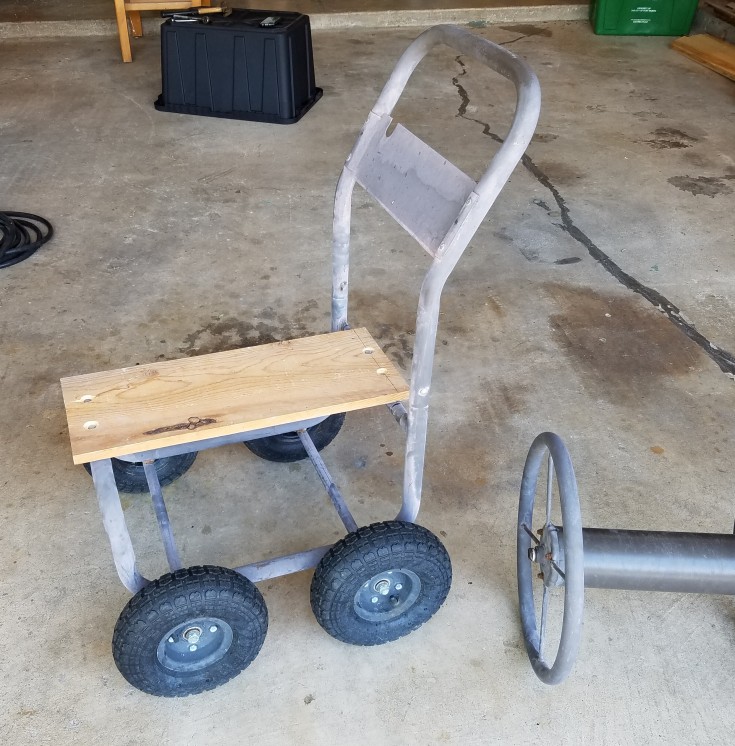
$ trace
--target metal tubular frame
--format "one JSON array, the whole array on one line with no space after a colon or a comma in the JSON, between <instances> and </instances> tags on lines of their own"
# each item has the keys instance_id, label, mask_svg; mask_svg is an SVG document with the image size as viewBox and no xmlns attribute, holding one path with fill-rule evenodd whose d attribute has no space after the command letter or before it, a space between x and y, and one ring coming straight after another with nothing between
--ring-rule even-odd
<instances>
[{"instance_id":1,"label":"metal tubular frame","mask_svg":"<svg viewBox=\"0 0 735 746\"><path fill-rule=\"evenodd\" d=\"M510 131L477 184L431 150L432 162L453 169L453 183L445 190L449 207L457 203L460 210L444 235L431 247L418 240L434 258L421 287L418 307L408 409L399 401L387 406L407 435L402 501L397 519L414 522L420 507L428 418L428 406L441 294L448 277L524 153L534 132L540 111L540 90L537 78L528 65L514 53L458 27L444 25L430 28L411 43L399 60L369 116L339 178L335 195L332 252L332 332L350 328L347 319L351 206L352 191L358 180L356 172L365 157L374 153L378 145L385 141L392 111L417 65L436 45L443 44L488 66L515 84L516 107ZM319 418L246 433L213 438L197 442L129 454L119 459L131 462L143 462L169 566L173 571L181 565L153 460L288 432L297 432L347 531L357 530L357 524L305 429L325 419ZM103 519L120 579L131 592L137 592L149 582L137 570L134 553L113 474L110 459L93 462L91 466ZM314 567L331 547L323 546L234 568L254 582ZM419 154L409 151L405 160L409 167L420 172ZM431 149L409 133L427 152ZM466 197L464 190L470 182L473 187Z\"/></svg>"},{"instance_id":2,"label":"metal tubular frame","mask_svg":"<svg viewBox=\"0 0 735 746\"><path fill-rule=\"evenodd\" d=\"M123 511L110 459L91 462L91 470L105 529L108 537L117 571L122 583L130 592L135 593L143 588L149 581L138 572L135 555Z\"/></svg>"},{"instance_id":3,"label":"metal tubular frame","mask_svg":"<svg viewBox=\"0 0 735 746\"><path fill-rule=\"evenodd\" d=\"M159 528L168 564L172 572L183 567L175 542L158 475L153 460L144 460L144 470Z\"/></svg>"},{"instance_id":4,"label":"metal tubular frame","mask_svg":"<svg viewBox=\"0 0 735 746\"><path fill-rule=\"evenodd\" d=\"M300 429L297 432L302 443L316 471L329 495L334 507L348 532L353 532L357 530L358 526L349 510L343 497L333 480L325 464L306 429Z\"/></svg>"},{"instance_id":5,"label":"metal tubular frame","mask_svg":"<svg viewBox=\"0 0 735 746\"><path fill-rule=\"evenodd\" d=\"M441 295L445 283L468 244L528 146L535 129L540 109L540 88L535 75L524 61L508 50L454 26L436 26L421 34L402 55L371 112L340 176L335 196L333 238L332 331L338 331L348 327L349 254L352 192L357 181L357 171L371 144L384 134L391 122L391 114L413 71L428 52L440 43L481 62L515 83L517 99L515 115L508 135L484 174L466 200L459 214L437 249L420 291L407 413L394 404L392 411L399 421L406 414L407 439L401 509L396 518L414 522L420 508L428 419L428 406Z\"/></svg>"},{"instance_id":6,"label":"metal tubular frame","mask_svg":"<svg viewBox=\"0 0 735 746\"><path fill-rule=\"evenodd\" d=\"M735 536L728 534L642 531L609 529L583 528L585 587L632 590L735 595ZM560 540L563 540L563 529L559 528Z\"/></svg>"}]
</instances>

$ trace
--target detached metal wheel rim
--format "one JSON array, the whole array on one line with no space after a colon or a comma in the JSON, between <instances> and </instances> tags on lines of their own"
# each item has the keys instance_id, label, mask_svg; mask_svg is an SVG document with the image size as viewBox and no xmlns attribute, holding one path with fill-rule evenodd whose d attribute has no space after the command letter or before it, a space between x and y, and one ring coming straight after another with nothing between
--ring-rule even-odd
<instances>
[{"instance_id":1,"label":"detached metal wheel rim","mask_svg":"<svg viewBox=\"0 0 735 746\"><path fill-rule=\"evenodd\" d=\"M409 569L402 568L378 573L362 585L355 595L354 600L354 609L357 615L363 619L374 622L381 622L396 618L409 610L416 602L421 592L421 581L418 575Z\"/></svg>"},{"instance_id":2,"label":"detached metal wheel rim","mask_svg":"<svg viewBox=\"0 0 735 746\"><path fill-rule=\"evenodd\" d=\"M162 638L158 645L156 653L158 661L163 668L176 673L184 673L204 670L222 659L229 650L233 640L233 631L229 624L222 619L211 617L199 617L179 624L169 630Z\"/></svg>"},{"instance_id":3,"label":"detached metal wheel rim","mask_svg":"<svg viewBox=\"0 0 735 746\"><path fill-rule=\"evenodd\" d=\"M574 665L580 643L584 604L584 558L582 524L576 480L570 456L562 440L555 434L546 432L539 435L532 444L525 463L520 495L517 532L517 575L520 615L526 649L531 665L540 680L548 684L559 684L568 676ZM540 547L546 553L545 541L534 545L532 520L538 480L544 458L547 454L557 482L562 515L563 545L563 561L564 607L561 634L555 659L549 664L543 657L543 623L548 601L548 586L558 584L547 576L544 583L544 596L541 625L537 625L533 593L534 562L531 558ZM547 481L546 512L546 528L557 529L550 521L551 479L549 474Z\"/></svg>"}]
</instances>

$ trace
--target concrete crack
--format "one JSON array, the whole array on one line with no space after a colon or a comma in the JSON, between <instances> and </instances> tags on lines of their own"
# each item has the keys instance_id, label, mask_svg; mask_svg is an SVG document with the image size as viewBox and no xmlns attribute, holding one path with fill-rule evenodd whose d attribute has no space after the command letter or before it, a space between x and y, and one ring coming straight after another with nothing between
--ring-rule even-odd
<instances>
[{"instance_id":1,"label":"concrete crack","mask_svg":"<svg viewBox=\"0 0 735 746\"><path fill-rule=\"evenodd\" d=\"M525 153L520 161L523 165L540 184L550 192L561 214L561 223L554 223L588 251L586 252L620 283L630 290L640 295L669 318L669 320L706 353L724 373L735 379L735 356L712 343L689 322L679 308L656 290L643 284L626 272L618 265L580 228L574 223L565 199L543 170ZM458 91L461 102L456 116L482 126L484 135L501 144L505 141L483 121L465 115L470 100L466 90L458 80L468 72L460 56L455 59L461 67L460 73L451 81Z\"/></svg>"},{"instance_id":2,"label":"concrete crack","mask_svg":"<svg viewBox=\"0 0 735 746\"><path fill-rule=\"evenodd\" d=\"M465 114L470 102L466 89L459 83L459 77L466 75L466 66L462 61L461 56L457 56L455 60L461 68L459 75L452 78L452 84L455 86L460 97L460 105L456 117L465 118Z\"/></svg>"},{"instance_id":3,"label":"concrete crack","mask_svg":"<svg viewBox=\"0 0 735 746\"><path fill-rule=\"evenodd\" d=\"M523 34L519 36L506 42L498 43L500 47L501 46L507 46L523 39L528 38L529 34Z\"/></svg>"}]
</instances>

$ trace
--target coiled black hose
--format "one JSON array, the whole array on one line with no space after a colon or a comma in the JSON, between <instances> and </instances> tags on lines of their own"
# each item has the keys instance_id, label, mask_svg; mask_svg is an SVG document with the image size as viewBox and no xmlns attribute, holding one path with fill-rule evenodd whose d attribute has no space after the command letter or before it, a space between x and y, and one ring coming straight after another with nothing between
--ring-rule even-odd
<instances>
[{"instance_id":1,"label":"coiled black hose","mask_svg":"<svg viewBox=\"0 0 735 746\"><path fill-rule=\"evenodd\" d=\"M20 212L0 212L0 268L8 267L18 263L28 258L53 236L53 228L49 221L39 216Z\"/></svg>"}]
</instances>

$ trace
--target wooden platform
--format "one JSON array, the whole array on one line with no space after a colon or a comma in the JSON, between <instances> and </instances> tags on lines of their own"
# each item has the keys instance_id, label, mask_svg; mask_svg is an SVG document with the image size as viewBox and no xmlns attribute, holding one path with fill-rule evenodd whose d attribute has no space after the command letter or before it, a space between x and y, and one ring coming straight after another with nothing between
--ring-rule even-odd
<instances>
[{"instance_id":1,"label":"wooden platform","mask_svg":"<svg viewBox=\"0 0 735 746\"><path fill-rule=\"evenodd\" d=\"M408 387L401 375L365 329L357 329L236 350L61 379L74 463L76 464L253 430L403 400L408 397Z\"/></svg>"},{"instance_id":2,"label":"wooden platform","mask_svg":"<svg viewBox=\"0 0 735 746\"><path fill-rule=\"evenodd\" d=\"M688 57L735 81L735 45L706 34L697 34L692 36L676 39L671 45L674 49Z\"/></svg>"}]
</instances>

